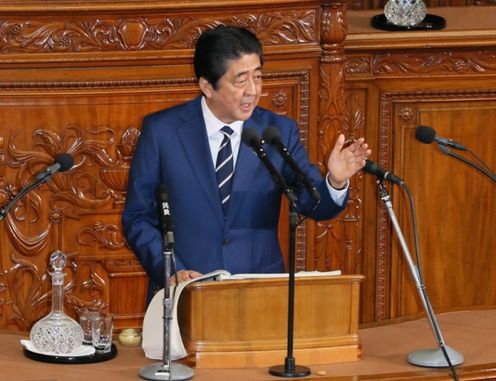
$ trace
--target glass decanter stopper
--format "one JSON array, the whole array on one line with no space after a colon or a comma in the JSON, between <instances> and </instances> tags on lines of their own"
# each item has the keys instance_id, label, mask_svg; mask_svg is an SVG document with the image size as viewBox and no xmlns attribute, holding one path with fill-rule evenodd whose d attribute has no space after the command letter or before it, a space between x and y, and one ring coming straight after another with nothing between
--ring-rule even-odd
<instances>
[{"instance_id":1,"label":"glass decanter stopper","mask_svg":"<svg viewBox=\"0 0 496 381\"><path fill-rule=\"evenodd\" d=\"M414 26L422 22L426 16L427 12L426 6L422 0L389 0L384 7L384 13L388 21L396 25L405 27Z\"/></svg>"},{"instance_id":2,"label":"glass decanter stopper","mask_svg":"<svg viewBox=\"0 0 496 381\"><path fill-rule=\"evenodd\" d=\"M62 354L71 352L83 344L83 334L82 329L76 321L65 314L63 310L64 300L64 291L63 287L65 274L62 271L66 263L66 258L65 254L57 250L51 254L50 260L50 264L53 270L51 274L52 278L52 303L51 312L46 316L37 322L32 328L30 334L30 340L39 351L46 352L51 352L57 354Z\"/></svg>"}]
</instances>

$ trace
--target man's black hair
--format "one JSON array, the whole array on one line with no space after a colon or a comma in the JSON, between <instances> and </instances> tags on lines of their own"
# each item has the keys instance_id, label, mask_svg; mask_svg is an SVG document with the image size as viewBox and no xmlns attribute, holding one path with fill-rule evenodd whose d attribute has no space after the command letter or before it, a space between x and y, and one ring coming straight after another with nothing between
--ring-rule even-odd
<instances>
[{"instance_id":1,"label":"man's black hair","mask_svg":"<svg viewBox=\"0 0 496 381\"><path fill-rule=\"evenodd\" d=\"M239 27L223 26L218 26L201 34L197 42L194 57L194 68L196 76L198 80L203 76L216 90L218 80L224 75L227 70L227 61L238 59L243 55L248 54L256 54L259 56L261 65L263 65L263 49L261 44L256 35L247 29Z\"/></svg>"}]
</instances>

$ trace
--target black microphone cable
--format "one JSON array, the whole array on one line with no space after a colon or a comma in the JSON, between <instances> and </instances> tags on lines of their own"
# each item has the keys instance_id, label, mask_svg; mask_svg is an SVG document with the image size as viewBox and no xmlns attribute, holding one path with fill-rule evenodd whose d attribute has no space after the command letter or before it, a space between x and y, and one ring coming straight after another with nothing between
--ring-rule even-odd
<instances>
[{"instance_id":1,"label":"black microphone cable","mask_svg":"<svg viewBox=\"0 0 496 381\"><path fill-rule=\"evenodd\" d=\"M417 262L417 271L419 279L421 285L420 290L422 293L424 298L427 302L426 305L427 311L430 316L434 316L436 314L433 310L426 291L421 268L421 257L419 248L418 227L413 197L410 188L403 181L400 185L407 195L409 200L410 212L412 224L412 229L414 244L415 254ZM458 376L449 356L447 352L446 347L442 339L442 335L437 325L435 324L431 324L440 348L447 363L454 380L459 381Z\"/></svg>"},{"instance_id":2,"label":"black microphone cable","mask_svg":"<svg viewBox=\"0 0 496 381\"><path fill-rule=\"evenodd\" d=\"M423 284L423 277L421 267L421 259L419 247L418 233L418 229L416 216L413 198L412 194L409 188L402 179L397 176L392 172L384 169L369 159L366 159L366 164L362 170L376 176L378 180L382 182L386 180L398 185L405 191L409 200L410 212L411 219L412 223L413 237L415 251L415 255L417 263L419 278Z\"/></svg>"},{"instance_id":3,"label":"black microphone cable","mask_svg":"<svg viewBox=\"0 0 496 381\"><path fill-rule=\"evenodd\" d=\"M419 288L424 298L427 302L425 306L428 310L427 312L429 316L435 316L435 312L433 310L426 290L421 268L421 258L419 249L418 228L413 198L412 193L408 186L404 182L399 186L404 190L408 197L411 213L413 235L417 264L417 271L421 287ZM455 381L459 380L458 376L449 356L445 345L442 339L442 335L437 324L431 324L432 327L440 348L447 363L450 371Z\"/></svg>"}]
</instances>

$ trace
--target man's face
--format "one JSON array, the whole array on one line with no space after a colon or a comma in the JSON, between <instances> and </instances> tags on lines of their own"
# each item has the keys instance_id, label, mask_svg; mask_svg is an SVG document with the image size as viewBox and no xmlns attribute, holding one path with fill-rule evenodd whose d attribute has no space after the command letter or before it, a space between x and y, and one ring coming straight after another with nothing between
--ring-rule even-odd
<instances>
[{"instance_id":1,"label":"man's face","mask_svg":"<svg viewBox=\"0 0 496 381\"><path fill-rule=\"evenodd\" d=\"M258 54L244 54L239 59L227 61L227 70L217 83L217 89L214 89L211 84L203 78L200 79L200 87L205 95L207 104L215 116L227 124L231 123L237 120L245 121L250 117L260 98L262 87L262 68Z\"/></svg>"}]
</instances>

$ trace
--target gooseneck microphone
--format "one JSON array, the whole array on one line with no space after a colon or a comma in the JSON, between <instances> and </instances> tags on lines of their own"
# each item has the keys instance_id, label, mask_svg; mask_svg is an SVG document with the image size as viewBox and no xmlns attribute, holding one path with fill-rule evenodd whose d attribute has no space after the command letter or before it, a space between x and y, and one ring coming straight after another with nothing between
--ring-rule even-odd
<instances>
[{"instance_id":1,"label":"gooseneck microphone","mask_svg":"<svg viewBox=\"0 0 496 381\"><path fill-rule=\"evenodd\" d=\"M177 363L171 362L171 325L173 317L172 311L174 310L174 295L176 291L176 287L171 291L170 277L172 268L174 270L177 287L179 283L176 270L173 250L172 219L169 204L169 194L167 188L164 184L159 184L156 189L156 197L158 205L160 217L160 222L163 232L162 253L164 257L164 280L163 299L162 303L163 309L163 335L162 362L148 365L140 369L139 373L142 378L149 380L166 381L164 380L175 381L189 380L193 377L194 373L192 369L187 366Z\"/></svg>"},{"instance_id":2,"label":"gooseneck microphone","mask_svg":"<svg viewBox=\"0 0 496 381\"><path fill-rule=\"evenodd\" d=\"M249 127L243 128L241 138L244 143L252 148L255 153L259 158L268 171L270 175L277 187L280 192L285 194L289 201L294 204L297 200L296 196L288 186L284 178L279 174L274 166L268 157L262 145L263 141L254 128Z\"/></svg>"},{"instance_id":3,"label":"gooseneck microphone","mask_svg":"<svg viewBox=\"0 0 496 381\"><path fill-rule=\"evenodd\" d=\"M488 177L494 182L496 182L496 173L491 170L476 154L462 144L452 140L437 136L435 131L433 128L426 126L418 126L415 135L417 139L423 143L428 144L432 143L432 141L436 141L439 145L441 152L455 158L476 169ZM473 157L477 161L473 161L464 156L452 151L451 148L454 148L458 150L464 151L469 155Z\"/></svg>"},{"instance_id":4,"label":"gooseneck microphone","mask_svg":"<svg viewBox=\"0 0 496 381\"><path fill-rule=\"evenodd\" d=\"M426 144L430 144L434 141L443 146L448 146L463 151L467 151L467 148L463 145L451 139L444 138L436 135L436 131L430 127L421 125L416 128L415 136L417 140L421 142Z\"/></svg>"},{"instance_id":5,"label":"gooseneck microphone","mask_svg":"<svg viewBox=\"0 0 496 381\"><path fill-rule=\"evenodd\" d=\"M17 201L29 192L34 189L41 184L48 181L56 172L63 172L68 170L72 168L74 161L71 155L67 153L63 153L56 156L53 164L43 170L35 175L35 180L30 183L24 187L17 193L15 197L10 200L0 211L0 220L4 219L10 209L14 206Z\"/></svg>"},{"instance_id":6,"label":"gooseneck microphone","mask_svg":"<svg viewBox=\"0 0 496 381\"><path fill-rule=\"evenodd\" d=\"M374 175L378 177L381 180L387 180L391 182L399 185L403 185L404 181L400 178L395 175L391 172L385 170L378 165L372 161L368 159L366 159L366 163L363 169L364 171Z\"/></svg>"},{"instance_id":7,"label":"gooseneck microphone","mask_svg":"<svg viewBox=\"0 0 496 381\"><path fill-rule=\"evenodd\" d=\"M311 182L308 177L301 169L296 162L286 147L281 140L281 136L279 131L276 127L272 126L267 128L263 131L263 137L266 142L274 146L278 152L295 173L298 179L304 186L307 190L311 196L316 202L320 201L321 197L319 192Z\"/></svg>"},{"instance_id":8,"label":"gooseneck microphone","mask_svg":"<svg viewBox=\"0 0 496 381\"><path fill-rule=\"evenodd\" d=\"M163 184L160 184L156 190L156 196L158 204L160 215L160 223L165 236L165 247L170 248L174 243L173 226L169 203L169 196L167 187Z\"/></svg>"},{"instance_id":9,"label":"gooseneck microphone","mask_svg":"<svg viewBox=\"0 0 496 381\"><path fill-rule=\"evenodd\" d=\"M44 181L48 180L51 176L57 172L63 172L68 170L72 168L74 162L73 157L67 153L63 153L56 156L53 164L46 168L42 171L35 175L35 179L40 181Z\"/></svg>"}]
</instances>

